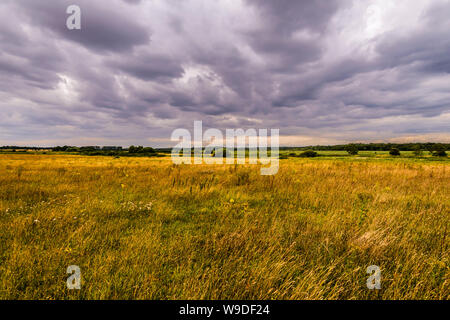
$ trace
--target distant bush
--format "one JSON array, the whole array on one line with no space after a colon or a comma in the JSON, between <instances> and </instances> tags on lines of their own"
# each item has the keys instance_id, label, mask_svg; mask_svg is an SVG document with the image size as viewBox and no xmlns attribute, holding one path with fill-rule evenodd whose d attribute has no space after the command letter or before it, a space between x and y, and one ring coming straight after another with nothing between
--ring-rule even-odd
<instances>
[{"instance_id":1,"label":"distant bush","mask_svg":"<svg viewBox=\"0 0 450 320\"><path fill-rule=\"evenodd\" d=\"M445 150L436 150L438 151L434 151L432 154L433 156L438 157L447 157L447 154Z\"/></svg>"},{"instance_id":2,"label":"distant bush","mask_svg":"<svg viewBox=\"0 0 450 320\"><path fill-rule=\"evenodd\" d=\"M423 151L421 150L420 146L416 146L413 151L413 153L414 155L419 157L423 155Z\"/></svg>"},{"instance_id":3,"label":"distant bush","mask_svg":"<svg viewBox=\"0 0 450 320\"><path fill-rule=\"evenodd\" d=\"M389 152L390 155L393 156L399 156L401 155L399 149L395 148L392 148Z\"/></svg>"},{"instance_id":4,"label":"distant bush","mask_svg":"<svg viewBox=\"0 0 450 320\"><path fill-rule=\"evenodd\" d=\"M439 157L446 157L447 155L444 145L441 144L437 144L433 146L431 154L434 156Z\"/></svg>"},{"instance_id":5,"label":"distant bush","mask_svg":"<svg viewBox=\"0 0 450 320\"><path fill-rule=\"evenodd\" d=\"M128 152L131 154L153 154L157 152L152 148L151 147L135 146L131 145L128 149Z\"/></svg>"},{"instance_id":6,"label":"distant bush","mask_svg":"<svg viewBox=\"0 0 450 320\"><path fill-rule=\"evenodd\" d=\"M346 151L351 155L357 155L359 151L356 145L352 144L351 144L346 147Z\"/></svg>"},{"instance_id":7,"label":"distant bush","mask_svg":"<svg viewBox=\"0 0 450 320\"><path fill-rule=\"evenodd\" d=\"M298 156L303 157L317 157L318 155L318 153L312 150L307 150L303 152Z\"/></svg>"}]
</instances>

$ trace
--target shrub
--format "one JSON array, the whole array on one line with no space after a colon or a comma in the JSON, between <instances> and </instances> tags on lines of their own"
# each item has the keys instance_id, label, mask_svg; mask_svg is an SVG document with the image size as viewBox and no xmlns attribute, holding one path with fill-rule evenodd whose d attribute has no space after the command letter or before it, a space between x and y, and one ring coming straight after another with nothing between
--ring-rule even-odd
<instances>
[{"instance_id":1,"label":"shrub","mask_svg":"<svg viewBox=\"0 0 450 320\"><path fill-rule=\"evenodd\" d=\"M440 157L447 157L447 154L445 150L436 150L438 151L434 151L432 154L433 156Z\"/></svg>"},{"instance_id":2,"label":"shrub","mask_svg":"<svg viewBox=\"0 0 450 320\"><path fill-rule=\"evenodd\" d=\"M359 151L358 150L357 146L353 144L346 146L346 151L351 155L357 155Z\"/></svg>"},{"instance_id":3,"label":"shrub","mask_svg":"<svg viewBox=\"0 0 450 320\"><path fill-rule=\"evenodd\" d=\"M152 148L150 147L146 147L142 149L142 152L145 153L151 153L153 154L157 152Z\"/></svg>"},{"instance_id":4,"label":"shrub","mask_svg":"<svg viewBox=\"0 0 450 320\"><path fill-rule=\"evenodd\" d=\"M318 155L318 153L312 150L307 150L303 152L298 156L303 157L317 157Z\"/></svg>"},{"instance_id":5,"label":"shrub","mask_svg":"<svg viewBox=\"0 0 450 320\"><path fill-rule=\"evenodd\" d=\"M423 151L419 148L421 147L415 147L413 153L414 155L419 157L423 155Z\"/></svg>"},{"instance_id":6,"label":"shrub","mask_svg":"<svg viewBox=\"0 0 450 320\"><path fill-rule=\"evenodd\" d=\"M400 152L399 149L395 148L392 148L389 152L390 155L393 156L400 156Z\"/></svg>"},{"instance_id":7,"label":"shrub","mask_svg":"<svg viewBox=\"0 0 450 320\"><path fill-rule=\"evenodd\" d=\"M437 144L433 146L432 150L432 154L433 156L442 157L446 157L447 155L446 150L445 152L445 147L441 144Z\"/></svg>"}]
</instances>

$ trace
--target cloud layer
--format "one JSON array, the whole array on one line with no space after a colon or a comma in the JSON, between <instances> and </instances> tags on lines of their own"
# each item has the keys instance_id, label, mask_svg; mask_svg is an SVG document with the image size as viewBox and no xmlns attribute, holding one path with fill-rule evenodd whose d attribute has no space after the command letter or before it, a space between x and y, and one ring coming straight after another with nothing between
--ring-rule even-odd
<instances>
[{"instance_id":1,"label":"cloud layer","mask_svg":"<svg viewBox=\"0 0 450 320\"><path fill-rule=\"evenodd\" d=\"M0 144L54 145L59 144L131 145L170 146L170 133L176 128L192 128L194 120L203 120L204 127L227 128L279 128L285 145L328 144L356 141L450 141L450 0L349 1L329 0L305 1L273 0L218 1L194 0L96 0L3 0L0 4ZM82 30L68 30L66 8L72 4L80 5L82 15Z\"/></svg>"}]
</instances>

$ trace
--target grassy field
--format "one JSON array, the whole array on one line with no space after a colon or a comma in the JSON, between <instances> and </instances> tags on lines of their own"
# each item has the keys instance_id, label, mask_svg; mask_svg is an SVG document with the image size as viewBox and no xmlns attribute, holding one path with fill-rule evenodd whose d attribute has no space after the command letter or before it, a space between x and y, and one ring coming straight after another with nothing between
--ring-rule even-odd
<instances>
[{"instance_id":1,"label":"grassy field","mask_svg":"<svg viewBox=\"0 0 450 320\"><path fill-rule=\"evenodd\" d=\"M276 176L261 176L257 165L189 165L174 166L168 158L120 158L64 155L2 154L0 158L0 299L11 299L450 299L449 225L450 221L450 160L430 161L404 158L394 159L351 157L334 158L331 152L328 156L311 159L293 158L280 161L280 170ZM68 265L81 266L82 290L68 290L66 286ZM366 267L377 264L381 269L381 290L368 290Z\"/></svg>"}]
</instances>

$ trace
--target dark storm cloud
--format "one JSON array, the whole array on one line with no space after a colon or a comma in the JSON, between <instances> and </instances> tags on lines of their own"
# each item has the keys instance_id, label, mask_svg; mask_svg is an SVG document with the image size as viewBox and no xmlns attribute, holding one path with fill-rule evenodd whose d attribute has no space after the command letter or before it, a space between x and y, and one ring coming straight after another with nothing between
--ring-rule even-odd
<instances>
[{"instance_id":1,"label":"dark storm cloud","mask_svg":"<svg viewBox=\"0 0 450 320\"><path fill-rule=\"evenodd\" d=\"M12 94L19 91L28 85L44 89L50 89L57 85L60 79L56 73L65 69L64 59L61 52L53 41L42 42L32 37L18 25L12 22L20 20L19 17L2 10L2 6L0 6L0 78L0 91L8 92Z\"/></svg>"},{"instance_id":2,"label":"dark storm cloud","mask_svg":"<svg viewBox=\"0 0 450 320\"><path fill-rule=\"evenodd\" d=\"M328 24L330 19L339 7L337 0L318 0L314 1L304 0L293 1L289 0L280 0L276 1L268 0L247 0L248 3L257 8L262 12L264 21L268 29L275 31L282 36L290 35L294 30L305 29L314 32L324 32Z\"/></svg>"},{"instance_id":3,"label":"dark storm cloud","mask_svg":"<svg viewBox=\"0 0 450 320\"><path fill-rule=\"evenodd\" d=\"M120 60L113 61L108 64L112 67L116 68L130 75L143 80L148 80L167 81L172 79L181 77L184 71L179 62L173 59L168 56L151 54L144 55L132 56L123 60L123 56Z\"/></svg>"},{"instance_id":4,"label":"dark storm cloud","mask_svg":"<svg viewBox=\"0 0 450 320\"><path fill-rule=\"evenodd\" d=\"M372 63L366 61L362 59L357 60L351 58L347 58L332 64L324 68L318 67L314 74L306 73L291 80L284 83L282 90L277 98L273 100L273 106L277 107L281 106L294 107L302 102L320 99L321 90L326 86L337 82L346 80L358 74L371 70Z\"/></svg>"},{"instance_id":5,"label":"dark storm cloud","mask_svg":"<svg viewBox=\"0 0 450 320\"><path fill-rule=\"evenodd\" d=\"M147 144L149 138L168 139L172 129L179 127L191 128L193 120L203 120L205 126L222 128L231 127L281 128L281 134L299 137L298 143L329 143L355 140L381 140L399 136L437 133L448 140L450 100L450 1L441 0L425 2L400 0L389 5L381 1L345 1L323 0L311 1L265 0L221 1L188 0L182 1L88 0L5 0L0 3L0 131L8 141L43 141L48 144L81 141L133 144ZM80 5L82 12L82 30L66 29L66 7L73 4Z\"/></svg>"},{"instance_id":6,"label":"dark storm cloud","mask_svg":"<svg viewBox=\"0 0 450 320\"><path fill-rule=\"evenodd\" d=\"M320 35L324 32L328 25L330 19L338 8L337 1L332 0L306 1L288 1L290 0L271 1L247 0L248 3L256 8L261 14L261 19L260 24L256 29L249 32L247 40L254 50L260 54L265 55L268 66L268 72L299 72L296 67L315 60L319 59L321 54ZM302 31L308 35L307 39L296 38L294 33Z\"/></svg>"},{"instance_id":7,"label":"dark storm cloud","mask_svg":"<svg viewBox=\"0 0 450 320\"><path fill-rule=\"evenodd\" d=\"M255 51L264 56L267 61L267 72L284 73L294 73L299 71L297 67L309 62L319 59L321 54L321 48L319 44L309 40L297 40L290 38L280 38L275 34L255 32L257 33L249 33L249 43Z\"/></svg>"},{"instance_id":8,"label":"dark storm cloud","mask_svg":"<svg viewBox=\"0 0 450 320\"><path fill-rule=\"evenodd\" d=\"M16 4L19 10L23 10L29 17L33 23L56 33L65 40L70 40L78 43L91 50L103 52L113 51L116 52L127 51L138 45L148 44L150 40L150 31L141 24L137 23L130 12L127 12L125 5L121 6L119 2L113 0L108 2L80 0L76 1L77 5L82 9L82 29L76 31L67 29L66 24L67 15L65 14L67 7L75 3L71 0L47 1L21 0L17 0Z\"/></svg>"},{"instance_id":9,"label":"dark storm cloud","mask_svg":"<svg viewBox=\"0 0 450 320\"><path fill-rule=\"evenodd\" d=\"M235 46L231 45L225 46L221 44L205 50L195 50L192 54L194 62L201 65L208 66L212 72L201 77L197 77L195 80L204 86L206 86L205 82L213 82L218 80L223 81L223 85L231 90L243 99L247 99L250 98L254 83L256 74L258 71L254 69L250 60L246 58L240 50ZM259 78L260 83L264 82L262 77Z\"/></svg>"}]
</instances>

